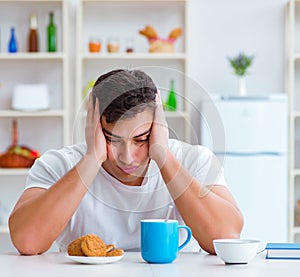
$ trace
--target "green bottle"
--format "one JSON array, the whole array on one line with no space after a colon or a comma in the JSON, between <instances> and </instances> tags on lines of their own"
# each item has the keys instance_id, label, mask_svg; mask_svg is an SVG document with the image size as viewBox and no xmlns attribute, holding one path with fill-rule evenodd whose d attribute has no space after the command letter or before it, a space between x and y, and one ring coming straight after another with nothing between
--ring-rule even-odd
<instances>
[{"instance_id":1,"label":"green bottle","mask_svg":"<svg viewBox=\"0 0 300 277\"><path fill-rule=\"evenodd\" d=\"M56 25L55 27L54 20L54 14L55 13L51 12L49 14L49 19L50 19L48 27L47 25L47 29L48 47L48 52L56 52L57 50L57 45L56 47L57 42Z\"/></svg>"},{"instance_id":2,"label":"green bottle","mask_svg":"<svg viewBox=\"0 0 300 277\"><path fill-rule=\"evenodd\" d=\"M168 99L167 103L167 107L169 111L176 111L177 107L176 95L174 89L174 82L173 78L170 82L170 87Z\"/></svg>"}]
</instances>

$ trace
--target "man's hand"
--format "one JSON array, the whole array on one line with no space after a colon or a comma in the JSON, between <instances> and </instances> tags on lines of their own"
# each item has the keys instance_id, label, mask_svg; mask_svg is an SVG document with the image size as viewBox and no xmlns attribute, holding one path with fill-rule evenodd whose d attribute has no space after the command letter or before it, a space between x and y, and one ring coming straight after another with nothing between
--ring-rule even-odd
<instances>
[{"instance_id":1,"label":"man's hand","mask_svg":"<svg viewBox=\"0 0 300 277\"><path fill-rule=\"evenodd\" d=\"M90 93L88 102L88 106L86 122L85 135L87 147L87 151L86 155L95 158L98 163L99 167L101 166L103 162L107 159L107 152L106 141L102 130L101 121L100 123L99 101L96 97L95 110L93 107L93 97L92 93Z\"/></svg>"},{"instance_id":2,"label":"man's hand","mask_svg":"<svg viewBox=\"0 0 300 277\"><path fill-rule=\"evenodd\" d=\"M155 160L159 167L163 166L166 160L166 156L168 149L168 144L169 132L162 105L162 103L159 91L158 90L156 97L156 108L153 122L149 141L149 155L151 159Z\"/></svg>"}]
</instances>

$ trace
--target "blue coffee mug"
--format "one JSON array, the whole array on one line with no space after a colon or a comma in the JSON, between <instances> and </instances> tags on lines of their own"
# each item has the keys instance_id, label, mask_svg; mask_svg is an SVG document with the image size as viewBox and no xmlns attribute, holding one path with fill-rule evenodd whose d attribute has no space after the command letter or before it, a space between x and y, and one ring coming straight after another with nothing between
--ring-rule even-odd
<instances>
[{"instance_id":1,"label":"blue coffee mug","mask_svg":"<svg viewBox=\"0 0 300 277\"><path fill-rule=\"evenodd\" d=\"M170 263L176 259L179 251L187 245L191 239L192 235L191 229L187 226L179 225L177 220L171 220L165 221L162 219L146 219L140 221L141 229L141 253L142 257L146 262L153 263ZM179 246L179 229L184 229L187 233L187 237L185 241Z\"/></svg>"}]
</instances>

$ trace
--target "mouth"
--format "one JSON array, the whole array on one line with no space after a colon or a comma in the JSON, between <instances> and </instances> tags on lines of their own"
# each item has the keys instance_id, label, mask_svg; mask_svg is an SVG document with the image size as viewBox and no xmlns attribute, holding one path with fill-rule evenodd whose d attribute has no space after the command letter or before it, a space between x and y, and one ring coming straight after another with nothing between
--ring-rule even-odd
<instances>
[{"instance_id":1,"label":"mouth","mask_svg":"<svg viewBox=\"0 0 300 277\"><path fill-rule=\"evenodd\" d=\"M120 166L120 168L123 172L127 174L131 174L135 172L136 171L138 167L136 166L132 167L123 167L121 168Z\"/></svg>"}]
</instances>

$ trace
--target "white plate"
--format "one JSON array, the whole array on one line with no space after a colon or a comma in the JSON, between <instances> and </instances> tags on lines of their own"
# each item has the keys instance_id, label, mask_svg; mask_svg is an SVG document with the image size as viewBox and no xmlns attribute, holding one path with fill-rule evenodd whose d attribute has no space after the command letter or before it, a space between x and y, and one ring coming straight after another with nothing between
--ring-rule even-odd
<instances>
[{"instance_id":1,"label":"white plate","mask_svg":"<svg viewBox=\"0 0 300 277\"><path fill-rule=\"evenodd\" d=\"M72 256L66 255L68 258L76 262L84 264L102 264L113 263L118 261L123 258L124 255L120 256L102 257L95 257L77 256Z\"/></svg>"}]
</instances>

